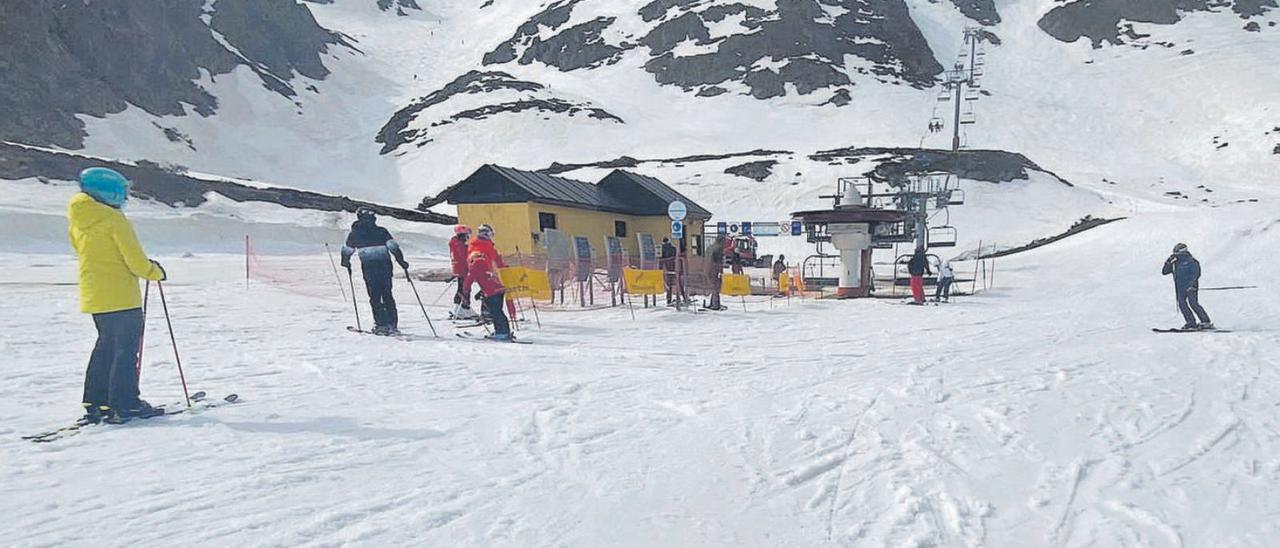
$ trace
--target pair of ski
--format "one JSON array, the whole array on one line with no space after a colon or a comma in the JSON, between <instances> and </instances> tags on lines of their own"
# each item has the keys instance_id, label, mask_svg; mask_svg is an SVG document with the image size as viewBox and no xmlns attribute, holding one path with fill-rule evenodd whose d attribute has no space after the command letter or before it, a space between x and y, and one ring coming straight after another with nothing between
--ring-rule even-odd
<instances>
[{"instance_id":1,"label":"pair of ski","mask_svg":"<svg viewBox=\"0 0 1280 548\"><path fill-rule=\"evenodd\" d=\"M504 343L525 344L532 344L532 341L521 340L513 338L504 340L499 340L494 338L494 335L490 334L483 335L482 337L470 332L462 331L455 334L457 337L468 340L481 341L487 341Z\"/></svg>"},{"instance_id":2,"label":"pair of ski","mask_svg":"<svg viewBox=\"0 0 1280 548\"><path fill-rule=\"evenodd\" d=\"M1172 328L1168 329L1156 328L1152 328L1152 331L1158 333L1200 333L1205 332L1228 333L1232 332L1231 330L1227 330L1214 328L1209 329L1195 328Z\"/></svg>"},{"instance_id":3,"label":"pair of ski","mask_svg":"<svg viewBox=\"0 0 1280 548\"><path fill-rule=\"evenodd\" d=\"M143 417L132 418L116 423L92 421L82 418L69 425L37 434L23 436L22 439L36 443L47 443L75 435L86 427L98 425L121 426L137 421L158 417L176 415L191 411L204 410L226 404L238 403L239 398L237 394L230 394L218 400L208 400L206 392L200 391L190 395L192 407L186 407L186 400L158 406L153 408L156 413Z\"/></svg>"}]
</instances>

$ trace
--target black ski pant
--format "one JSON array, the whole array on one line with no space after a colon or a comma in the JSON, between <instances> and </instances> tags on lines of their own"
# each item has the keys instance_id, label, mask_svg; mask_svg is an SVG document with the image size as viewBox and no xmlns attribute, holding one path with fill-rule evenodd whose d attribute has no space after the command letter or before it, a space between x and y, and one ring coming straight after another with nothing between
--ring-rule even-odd
<instances>
[{"instance_id":1,"label":"black ski pant","mask_svg":"<svg viewBox=\"0 0 1280 548\"><path fill-rule=\"evenodd\" d=\"M509 321L506 315L504 303L505 299L505 292L501 292L484 298L484 307L489 312L494 328L494 335L503 335L511 333Z\"/></svg>"},{"instance_id":2,"label":"black ski pant","mask_svg":"<svg viewBox=\"0 0 1280 548\"><path fill-rule=\"evenodd\" d=\"M94 314L93 318L98 335L86 372L83 402L97 406L107 405L114 409L133 409L139 406L139 393L137 372L138 354L143 330L144 316L140 307L116 312Z\"/></svg>"},{"instance_id":3,"label":"black ski pant","mask_svg":"<svg viewBox=\"0 0 1280 548\"><path fill-rule=\"evenodd\" d=\"M394 329L398 328L398 314L395 301L392 294L392 270L390 261L376 262L362 263L362 270L365 283L375 324L378 327Z\"/></svg>"},{"instance_id":4,"label":"black ski pant","mask_svg":"<svg viewBox=\"0 0 1280 548\"><path fill-rule=\"evenodd\" d=\"M937 283L937 287L935 293L935 299L939 300L942 299L949 299L950 293L950 289L954 280L951 278L940 278Z\"/></svg>"},{"instance_id":5,"label":"black ski pant","mask_svg":"<svg viewBox=\"0 0 1280 548\"><path fill-rule=\"evenodd\" d=\"M466 294L464 286L465 284L465 276L455 276L456 285L454 299L454 304L459 305L463 308L467 309L471 308L470 300Z\"/></svg>"},{"instance_id":6,"label":"black ski pant","mask_svg":"<svg viewBox=\"0 0 1280 548\"><path fill-rule=\"evenodd\" d=\"M1179 309L1183 316L1187 324L1206 323L1211 323L1209 316L1203 308L1198 302L1198 288L1192 287L1178 294L1177 299ZM1198 316L1199 322L1196 321Z\"/></svg>"}]
</instances>

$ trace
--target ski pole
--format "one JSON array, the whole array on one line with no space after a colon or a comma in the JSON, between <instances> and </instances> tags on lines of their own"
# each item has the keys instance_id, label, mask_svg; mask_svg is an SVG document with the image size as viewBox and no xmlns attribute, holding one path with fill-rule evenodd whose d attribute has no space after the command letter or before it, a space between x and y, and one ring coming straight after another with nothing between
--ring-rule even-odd
<instances>
[{"instance_id":1,"label":"ski pole","mask_svg":"<svg viewBox=\"0 0 1280 548\"><path fill-rule=\"evenodd\" d=\"M442 291L433 301L433 306L437 305L439 300L444 296L453 285L455 283L461 283L456 276L454 278L448 281L444 287ZM458 293L460 294L460 290Z\"/></svg>"},{"instance_id":2,"label":"ski pole","mask_svg":"<svg viewBox=\"0 0 1280 548\"><path fill-rule=\"evenodd\" d=\"M342 288L340 282L340 277L328 242L325 242L325 248L338 284L344 300L345 301L347 297L345 292L345 288ZM352 297L354 298L354 293Z\"/></svg>"},{"instance_id":3,"label":"ski pole","mask_svg":"<svg viewBox=\"0 0 1280 548\"><path fill-rule=\"evenodd\" d=\"M161 299L171 341L174 352L175 358L188 408L192 406L188 389L180 359L179 351L176 342L169 312L167 308L167 302L164 294L162 282L157 281L157 285Z\"/></svg>"},{"instance_id":4,"label":"ski pole","mask_svg":"<svg viewBox=\"0 0 1280 548\"><path fill-rule=\"evenodd\" d=\"M142 330L140 331L135 372L135 376L140 380L140 373L142 365L142 360L144 347L145 335L146 316L149 298L150 280L147 280L144 296L144 300L142 308L143 315L142 322Z\"/></svg>"},{"instance_id":5,"label":"ski pole","mask_svg":"<svg viewBox=\"0 0 1280 548\"><path fill-rule=\"evenodd\" d=\"M359 316L358 307L354 285L353 276L349 267L348 269L349 281L352 291L352 302L356 320L356 327L357 331L363 331L361 325Z\"/></svg>"},{"instance_id":6,"label":"ski pole","mask_svg":"<svg viewBox=\"0 0 1280 548\"><path fill-rule=\"evenodd\" d=\"M438 334L435 329L432 321L431 321L414 283L408 269L405 269L406 278L413 291L423 313L429 324L429 326L433 333L434 337L439 338Z\"/></svg>"}]
</instances>

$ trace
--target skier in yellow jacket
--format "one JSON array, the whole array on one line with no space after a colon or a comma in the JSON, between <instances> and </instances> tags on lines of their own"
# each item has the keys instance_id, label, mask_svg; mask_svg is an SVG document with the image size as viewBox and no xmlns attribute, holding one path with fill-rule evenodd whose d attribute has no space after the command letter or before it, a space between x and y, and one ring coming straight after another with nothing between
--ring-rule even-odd
<instances>
[{"instance_id":1,"label":"skier in yellow jacket","mask_svg":"<svg viewBox=\"0 0 1280 548\"><path fill-rule=\"evenodd\" d=\"M130 182L122 175L108 168L94 167L80 173L80 191L68 204L69 239L77 255L81 311L92 315L98 336L86 373L83 401L86 422L121 421L160 413L138 397L137 359L144 321L138 278L156 281L166 280L166 274L159 263L148 258L138 241L132 226L121 210L127 199Z\"/></svg>"}]
</instances>

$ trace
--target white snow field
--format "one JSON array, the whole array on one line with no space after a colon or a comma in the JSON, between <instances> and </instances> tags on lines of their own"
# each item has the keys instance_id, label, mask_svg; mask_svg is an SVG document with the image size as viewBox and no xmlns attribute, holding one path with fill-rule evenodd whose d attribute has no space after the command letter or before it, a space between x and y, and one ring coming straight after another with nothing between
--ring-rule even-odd
<instances>
[{"instance_id":1,"label":"white snow field","mask_svg":"<svg viewBox=\"0 0 1280 548\"><path fill-rule=\"evenodd\" d=\"M888 300L733 303L728 312L696 314L665 309L543 313L519 332L532 346L459 340L448 322L436 319L441 338L433 339L404 280L395 285L406 341L350 333L351 305L337 293L328 259L316 254L270 258L310 273L311 292L243 281L241 256L158 254L173 278L165 291L191 389L242 396L242 404L115 427L93 427L56 443L32 444L19 437L69 422L77 415L83 370L94 336L91 319L77 312L73 259L58 247L3 255L0 391L0 537L13 546L249 545L254 546L1270 546L1280 532L1280 299L1272 282L1280 246L1280 213L1268 201L1145 213L997 263L994 290L938 307L910 307ZM1182 239L1205 265L1203 287L1257 285L1258 289L1202 292L1202 301L1225 333L1155 334L1149 328L1180 325L1170 280L1158 274L1167 251ZM163 320L153 291L142 378L144 396L159 404L182 395ZM429 305L444 287L418 283ZM433 257L414 257L414 266L430 266Z\"/></svg>"}]
</instances>

